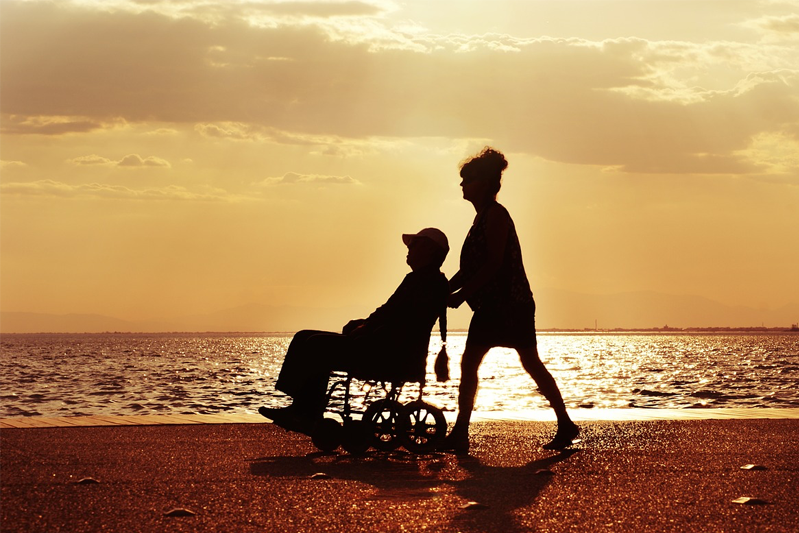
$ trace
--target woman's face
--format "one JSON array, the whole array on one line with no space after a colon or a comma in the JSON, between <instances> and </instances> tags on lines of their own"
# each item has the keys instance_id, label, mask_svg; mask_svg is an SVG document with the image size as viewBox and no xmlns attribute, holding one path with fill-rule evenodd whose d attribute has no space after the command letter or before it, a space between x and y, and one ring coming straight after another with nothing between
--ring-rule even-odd
<instances>
[{"instance_id":1,"label":"woman's face","mask_svg":"<svg viewBox=\"0 0 799 533\"><path fill-rule=\"evenodd\" d=\"M463 177L460 185L462 189L464 199L469 201L482 200L488 193L488 180L481 179L477 176L468 176Z\"/></svg>"}]
</instances>

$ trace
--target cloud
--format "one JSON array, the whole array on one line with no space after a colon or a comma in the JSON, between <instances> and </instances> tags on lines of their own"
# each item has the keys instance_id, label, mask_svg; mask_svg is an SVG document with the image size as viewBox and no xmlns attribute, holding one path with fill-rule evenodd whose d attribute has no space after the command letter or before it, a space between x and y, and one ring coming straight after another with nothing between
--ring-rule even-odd
<instances>
[{"instance_id":1,"label":"cloud","mask_svg":"<svg viewBox=\"0 0 799 533\"><path fill-rule=\"evenodd\" d=\"M27 164L21 161L9 160L0 160L0 169L6 170L7 169L20 168L28 166Z\"/></svg>"},{"instance_id":2,"label":"cloud","mask_svg":"<svg viewBox=\"0 0 799 533\"><path fill-rule=\"evenodd\" d=\"M257 141L264 139L263 129L254 125L234 122L224 122L222 123L200 123L195 125L195 130L201 135L208 138Z\"/></svg>"},{"instance_id":3,"label":"cloud","mask_svg":"<svg viewBox=\"0 0 799 533\"><path fill-rule=\"evenodd\" d=\"M767 169L770 175L784 175L792 179L799 186L799 176L796 171L799 167L799 141L796 137L780 132L760 133L753 138L749 146L745 149L740 151L739 155Z\"/></svg>"},{"instance_id":4,"label":"cloud","mask_svg":"<svg viewBox=\"0 0 799 533\"><path fill-rule=\"evenodd\" d=\"M792 13L782 16L767 16L746 22L744 26L752 27L767 33L774 37L791 38L795 38L799 37L799 14Z\"/></svg>"},{"instance_id":5,"label":"cloud","mask_svg":"<svg viewBox=\"0 0 799 533\"><path fill-rule=\"evenodd\" d=\"M198 192L191 191L183 187L175 186L137 190L121 186L95 183L72 185L52 180L41 180L32 182L16 182L0 184L0 192L5 195L54 197L67 198L95 198L129 200L160 200L167 201L172 200L214 202L243 200L244 198L229 194L225 191L218 189L209 189Z\"/></svg>"},{"instance_id":6,"label":"cloud","mask_svg":"<svg viewBox=\"0 0 799 533\"><path fill-rule=\"evenodd\" d=\"M82 156L74 158L68 161L69 162L77 166L112 166L117 164L116 162L104 157L95 154L91 154L93 155Z\"/></svg>"},{"instance_id":7,"label":"cloud","mask_svg":"<svg viewBox=\"0 0 799 533\"><path fill-rule=\"evenodd\" d=\"M339 1L331 0L303 1L241 1L209 2L186 0L177 2L173 0L132 0L117 3L117 8L139 13L146 11L152 11L173 17L184 17L189 16L205 21L215 23L233 19L242 20L258 25L274 24L280 21L347 18L378 17L397 8L393 1L387 0L372 0L368 1L348 0Z\"/></svg>"},{"instance_id":8,"label":"cloud","mask_svg":"<svg viewBox=\"0 0 799 533\"><path fill-rule=\"evenodd\" d=\"M372 16L380 14L383 10L374 3L359 1L295 1L293 2L277 2L261 4L251 4L251 7L267 14L325 18L332 17Z\"/></svg>"},{"instance_id":9,"label":"cloud","mask_svg":"<svg viewBox=\"0 0 799 533\"><path fill-rule=\"evenodd\" d=\"M116 161L94 154L90 155L77 157L69 160L69 162L77 166L112 166L128 168L145 167L151 167L170 168L171 166L169 162L163 159L157 157L151 156L144 158L137 154L130 154L125 156L120 160Z\"/></svg>"},{"instance_id":10,"label":"cloud","mask_svg":"<svg viewBox=\"0 0 799 533\"><path fill-rule=\"evenodd\" d=\"M115 164L120 167L163 167L168 168L171 166L169 162L163 159L151 156L143 158L137 154L128 154Z\"/></svg>"},{"instance_id":11,"label":"cloud","mask_svg":"<svg viewBox=\"0 0 799 533\"><path fill-rule=\"evenodd\" d=\"M173 128L159 128L148 132L144 135L161 136L170 136L178 134L178 130Z\"/></svg>"},{"instance_id":12,"label":"cloud","mask_svg":"<svg viewBox=\"0 0 799 533\"><path fill-rule=\"evenodd\" d=\"M792 139L799 126L799 80L792 74L799 71L794 45L774 43L655 41L632 37L598 41L581 39L521 38L505 35L442 35L394 32L366 8L361 18L309 23L250 24L241 17L221 18L213 24L188 16L175 18L148 11L139 13L65 9L53 4L8 2L0 19L3 59L0 63L0 86L4 109L18 117L79 115L99 124L116 116L131 122L157 121L162 124L197 124L196 132L208 139L317 145L319 154L336 154L374 139L430 138L488 138L500 148L519 151L554 161L608 167L643 173L687 172L748 175L768 170L742 154L758 135L785 131ZM261 12L277 9L298 12L324 8L314 3L293 3L289 6L259 5ZM327 11L360 13L362 4L337 3ZM236 3L221 9L253 10L253 3ZM58 40L58 51L41 44ZM793 19L784 16L780 23L789 27ZM126 161L145 166L147 159Z\"/></svg>"},{"instance_id":13,"label":"cloud","mask_svg":"<svg viewBox=\"0 0 799 533\"><path fill-rule=\"evenodd\" d=\"M329 185L359 185L360 182L348 176L335 176L313 175L307 175L290 172L280 177L268 177L257 185L264 186L301 184Z\"/></svg>"},{"instance_id":14,"label":"cloud","mask_svg":"<svg viewBox=\"0 0 799 533\"><path fill-rule=\"evenodd\" d=\"M34 134L39 135L62 135L72 133L85 133L104 128L104 123L85 117L53 116L37 116L3 115L0 128L0 132L5 134L24 135Z\"/></svg>"},{"instance_id":15,"label":"cloud","mask_svg":"<svg viewBox=\"0 0 799 533\"><path fill-rule=\"evenodd\" d=\"M234 123L222 122L224 123L206 123L196 124L194 128L201 136L216 140L268 143L308 147L311 155L331 156L339 158L372 155L382 150L388 150L402 143L396 139L368 138L348 138L335 135L319 135L281 130L274 128L252 124Z\"/></svg>"}]
</instances>

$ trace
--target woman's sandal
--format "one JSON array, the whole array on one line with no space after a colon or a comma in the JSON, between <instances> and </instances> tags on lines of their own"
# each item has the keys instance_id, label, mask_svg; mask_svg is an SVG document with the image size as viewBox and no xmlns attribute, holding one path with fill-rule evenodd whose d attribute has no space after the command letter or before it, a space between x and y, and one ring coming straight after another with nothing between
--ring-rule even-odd
<instances>
[{"instance_id":1,"label":"woman's sandal","mask_svg":"<svg viewBox=\"0 0 799 533\"><path fill-rule=\"evenodd\" d=\"M545 450L562 450L570 446L578 435L580 431L578 426L572 423L565 427L559 424L555 437L548 443L542 446Z\"/></svg>"}]
</instances>

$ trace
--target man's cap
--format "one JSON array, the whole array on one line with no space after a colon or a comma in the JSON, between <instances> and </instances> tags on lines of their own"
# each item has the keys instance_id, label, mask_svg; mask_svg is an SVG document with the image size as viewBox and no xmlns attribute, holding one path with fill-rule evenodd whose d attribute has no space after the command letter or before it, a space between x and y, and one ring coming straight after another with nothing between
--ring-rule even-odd
<instances>
[{"instance_id":1,"label":"man's cap","mask_svg":"<svg viewBox=\"0 0 799 533\"><path fill-rule=\"evenodd\" d=\"M450 251L446 235L440 230L436 228L425 228L415 234L403 234L402 239L406 246L409 246L414 239L421 238L426 238L431 240L446 252Z\"/></svg>"}]
</instances>

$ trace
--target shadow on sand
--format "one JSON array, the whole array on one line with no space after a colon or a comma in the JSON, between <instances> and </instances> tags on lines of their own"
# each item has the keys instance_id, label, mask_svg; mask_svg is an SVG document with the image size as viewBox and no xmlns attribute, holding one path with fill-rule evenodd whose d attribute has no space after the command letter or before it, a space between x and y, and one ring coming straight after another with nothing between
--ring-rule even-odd
<instances>
[{"instance_id":1,"label":"shadow on sand","mask_svg":"<svg viewBox=\"0 0 799 533\"><path fill-rule=\"evenodd\" d=\"M252 474L259 476L290 478L310 478L315 475L338 480L355 481L370 485L379 491L372 498L378 500L417 500L421 503L427 499L446 494L455 495L453 512L447 514L460 531L500 531L512 533L524 531L517 519L516 511L532 505L553 476L550 467L571 457L577 450L572 449L532 461L521 466L492 466L471 455L457 455L438 453L418 455L402 451L388 452L371 452L361 456L342 454L311 453L302 457L267 457L254 460L250 467Z\"/></svg>"}]
</instances>

